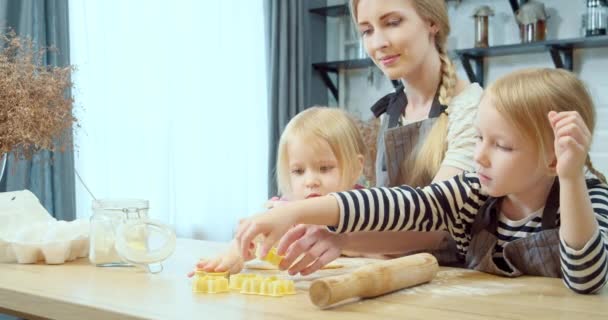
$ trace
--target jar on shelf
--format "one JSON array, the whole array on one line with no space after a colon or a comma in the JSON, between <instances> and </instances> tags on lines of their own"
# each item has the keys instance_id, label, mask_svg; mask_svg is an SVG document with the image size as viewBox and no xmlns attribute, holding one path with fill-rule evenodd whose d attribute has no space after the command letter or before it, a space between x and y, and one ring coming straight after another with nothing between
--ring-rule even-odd
<instances>
[{"instance_id":1,"label":"jar on shelf","mask_svg":"<svg viewBox=\"0 0 608 320\"><path fill-rule=\"evenodd\" d=\"M587 8L586 13L584 16L586 36L594 36L605 35L607 34L608 14L608 5L605 0L587 0L586 3Z\"/></svg>"},{"instance_id":2,"label":"jar on shelf","mask_svg":"<svg viewBox=\"0 0 608 320\"><path fill-rule=\"evenodd\" d=\"M521 6L516 15L516 19L519 25L521 42L526 43L538 41L544 41L546 38L546 23L549 17L546 12L544 4L537 1L531 0Z\"/></svg>"},{"instance_id":3,"label":"jar on shelf","mask_svg":"<svg viewBox=\"0 0 608 320\"><path fill-rule=\"evenodd\" d=\"M175 248L175 233L170 227L160 222L148 218L149 204L147 200L133 199L102 199L104 200L93 200L91 222L89 259L92 264L102 267L140 266L152 273L162 271L162 266L161 262L170 256Z\"/></svg>"},{"instance_id":4,"label":"jar on shelf","mask_svg":"<svg viewBox=\"0 0 608 320\"><path fill-rule=\"evenodd\" d=\"M477 48L485 48L489 46L489 17L494 15L494 12L489 6L485 5L477 8L473 14L472 18L473 17L475 21L475 42L474 46Z\"/></svg>"}]
</instances>

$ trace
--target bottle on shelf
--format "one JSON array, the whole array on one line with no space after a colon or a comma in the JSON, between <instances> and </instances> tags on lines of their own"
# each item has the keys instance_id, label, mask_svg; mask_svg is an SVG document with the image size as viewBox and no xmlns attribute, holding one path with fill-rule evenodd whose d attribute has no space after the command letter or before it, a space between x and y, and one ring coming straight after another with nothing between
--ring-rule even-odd
<instances>
[{"instance_id":1,"label":"bottle on shelf","mask_svg":"<svg viewBox=\"0 0 608 320\"><path fill-rule=\"evenodd\" d=\"M606 35L608 20L608 5L606 0L586 0L587 9L586 13L583 18L585 22L586 31L585 34L587 36L591 36Z\"/></svg>"}]
</instances>

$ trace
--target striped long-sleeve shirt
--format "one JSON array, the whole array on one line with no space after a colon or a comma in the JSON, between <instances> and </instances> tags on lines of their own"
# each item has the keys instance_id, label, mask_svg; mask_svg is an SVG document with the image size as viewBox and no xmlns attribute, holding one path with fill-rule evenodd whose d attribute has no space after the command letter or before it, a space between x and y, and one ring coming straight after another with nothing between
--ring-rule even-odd
<instances>
[{"instance_id":1,"label":"striped long-sleeve shirt","mask_svg":"<svg viewBox=\"0 0 608 320\"><path fill-rule=\"evenodd\" d=\"M339 225L330 227L330 230L338 233L364 231L430 231L447 230L455 240L460 255L466 256L471 239L471 228L479 209L489 197L481 189L477 173L464 173L451 179L422 188L414 188L407 186L353 190L331 194L338 200L340 212ZM569 247L564 241L560 241L560 253L564 282L572 290L579 293L592 293L602 289L608 278L608 185L598 184L588 189L594 212L600 228L582 249L578 250ZM503 246L508 242L541 231L538 217L533 217L521 223L500 223L497 230L498 246ZM559 209L557 215L557 225L559 225ZM503 251L500 247L498 255Z\"/></svg>"}]
</instances>

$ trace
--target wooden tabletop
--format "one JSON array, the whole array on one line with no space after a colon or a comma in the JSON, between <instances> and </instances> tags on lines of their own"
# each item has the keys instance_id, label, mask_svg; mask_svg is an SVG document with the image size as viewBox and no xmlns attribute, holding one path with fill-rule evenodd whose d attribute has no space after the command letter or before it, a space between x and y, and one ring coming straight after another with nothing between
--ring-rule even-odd
<instances>
[{"instance_id":1,"label":"wooden tabletop","mask_svg":"<svg viewBox=\"0 0 608 320\"><path fill-rule=\"evenodd\" d=\"M227 244L193 240L179 239L175 253L165 264L164 270L159 274L148 274L136 268L101 268L90 265L87 258L57 266L40 265L0 264L0 312L33 318L72 319L299 319L359 319L382 318L435 319L571 319L608 319L608 289L597 295L578 295L568 290L559 279L528 277L509 279L462 269L442 268L432 283L399 291L373 299L351 302L326 310L320 310L309 301L307 289L312 279L346 272L366 263L370 263L370 259L343 258L338 260L344 268L323 271L307 277L291 277L296 281L297 295L278 298L247 295L235 293L213 294L193 294L191 287L191 280L185 276L199 257L212 256L226 248ZM255 273L287 275L278 271L255 271Z\"/></svg>"}]
</instances>

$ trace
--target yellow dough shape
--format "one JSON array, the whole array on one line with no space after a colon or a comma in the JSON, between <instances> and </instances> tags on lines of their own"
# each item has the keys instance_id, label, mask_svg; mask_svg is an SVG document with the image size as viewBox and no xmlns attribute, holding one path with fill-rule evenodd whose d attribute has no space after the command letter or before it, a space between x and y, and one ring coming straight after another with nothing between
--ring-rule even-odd
<instances>
[{"instance_id":1,"label":"yellow dough shape","mask_svg":"<svg viewBox=\"0 0 608 320\"><path fill-rule=\"evenodd\" d=\"M220 293L229 292L228 272L206 272L198 269L195 273L195 277L193 283L193 292L198 293Z\"/></svg>"},{"instance_id":2,"label":"yellow dough shape","mask_svg":"<svg viewBox=\"0 0 608 320\"><path fill-rule=\"evenodd\" d=\"M275 276L265 277L259 275L249 274L238 274L230 276L230 289L235 290L240 290L240 293L245 294L250 294L266 296L279 297L296 293L293 280L289 280L279 279Z\"/></svg>"},{"instance_id":3,"label":"yellow dough shape","mask_svg":"<svg viewBox=\"0 0 608 320\"><path fill-rule=\"evenodd\" d=\"M230 283L229 287L231 290L235 290L240 291L242 288L242 284L247 280L249 280L255 278L263 278L259 275L253 274L245 274L239 273L241 274L235 274L230 276Z\"/></svg>"},{"instance_id":4,"label":"yellow dough shape","mask_svg":"<svg viewBox=\"0 0 608 320\"><path fill-rule=\"evenodd\" d=\"M278 255L276 246L275 248L274 246L264 257L259 257L261 256L260 251L261 246L258 245L256 255L262 260L270 263L275 266L278 266L284 257L285 256L282 256Z\"/></svg>"},{"instance_id":5,"label":"yellow dough shape","mask_svg":"<svg viewBox=\"0 0 608 320\"><path fill-rule=\"evenodd\" d=\"M260 250L261 246L259 244L256 249L256 255L261 258L259 260L265 261L273 265L275 267L271 267L267 265L261 264L257 264L251 263L247 265L247 269L262 270L276 270L276 268L280 264L284 257L278 254L276 246L274 247L268 252L266 256L261 257ZM344 266L338 263L332 262L322 267L321 269L336 269L341 268Z\"/></svg>"}]
</instances>

